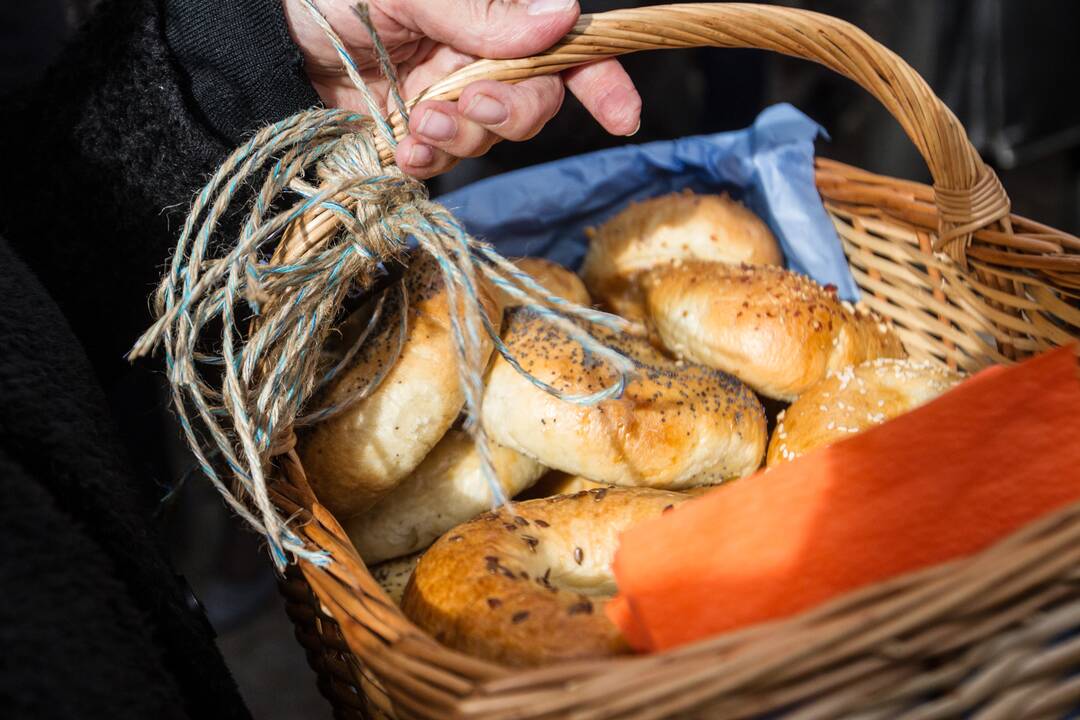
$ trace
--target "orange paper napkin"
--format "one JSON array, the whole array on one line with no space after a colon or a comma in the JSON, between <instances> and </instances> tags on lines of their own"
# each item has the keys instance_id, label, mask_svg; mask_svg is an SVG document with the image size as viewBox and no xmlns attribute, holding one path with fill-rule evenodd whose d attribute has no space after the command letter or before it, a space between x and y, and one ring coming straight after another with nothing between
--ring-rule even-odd
<instances>
[{"instance_id":1,"label":"orange paper napkin","mask_svg":"<svg viewBox=\"0 0 1080 720\"><path fill-rule=\"evenodd\" d=\"M1074 349L1064 347L1014 366L987 369L926 406L847 440L718 489L667 514L634 527L622 537L613 567L620 593L606 610L637 650L660 650L747 625L794 614L852 589L977 551L1046 513L1080 499L1080 386Z\"/></svg>"}]
</instances>

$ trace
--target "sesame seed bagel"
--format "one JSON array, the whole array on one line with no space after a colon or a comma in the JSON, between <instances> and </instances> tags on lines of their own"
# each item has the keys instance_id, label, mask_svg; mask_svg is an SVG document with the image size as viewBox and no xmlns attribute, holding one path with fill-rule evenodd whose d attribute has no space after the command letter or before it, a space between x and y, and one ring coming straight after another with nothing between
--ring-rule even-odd
<instances>
[{"instance_id":1,"label":"sesame seed bagel","mask_svg":"<svg viewBox=\"0 0 1080 720\"><path fill-rule=\"evenodd\" d=\"M471 436L462 430L451 429L413 472L386 496L369 509L344 521L344 528L366 562L374 563L424 549L444 532L492 507L491 490L482 472L480 455ZM491 449L494 469L507 496L511 497L534 483L547 469L527 456L494 444Z\"/></svg>"},{"instance_id":2,"label":"sesame seed bagel","mask_svg":"<svg viewBox=\"0 0 1080 720\"><path fill-rule=\"evenodd\" d=\"M373 394L304 433L298 449L306 472L321 502L342 520L370 508L415 469L456 420L465 402L459 383L449 312L449 297L436 261L426 254L415 254L404 276L409 301L406 336L396 363L393 359L400 337L401 307L399 294L391 292L379 322L349 367L325 394L324 403L344 402L388 364L395 362ZM499 319L498 308L483 286L477 290L489 318ZM485 335L483 352L489 355L492 345Z\"/></svg>"},{"instance_id":3,"label":"sesame seed bagel","mask_svg":"<svg viewBox=\"0 0 1080 720\"><path fill-rule=\"evenodd\" d=\"M792 400L832 371L880 357L905 357L898 335L882 318L862 307L853 307L805 276L776 267L685 261L655 268L642 279L649 319L665 346L679 356L734 374L763 395L782 400Z\"/></svg>"},{"instance_id":4,"label":"sesame seed bagel","mask_svg":"<svg viewBox=\"0 0 1080 720\"><path fill-rule=\"evenodd\" d=\"M766 421L762 407L752 392L733 376L697 364L674 361L661 354L645 340L592 326L593 337L629 358L636 368L621 397L586 406L564 401L548 393L517 372L500 354L491 365L483 401L482 421L487 434L498 443L534 458L543 465L603 483L676 489L748 475L760 466L767 439ZM596 392L613 382L613 371L604 364L583 357L583 350L566 334L524 307L508 311L502 340L525 370L562 393L574 394Z\"/></svg>"},{"instance_id":5,"label":"sesame seed bagel","mask_svg":"<svg viewBox=\"0 0 1080 720\"><path fill-rule=\"evenodd\" d=\"M582 280L573 272L554 262L538 257L526 257L513 260L513 264L531 276L535 281L555 295L580 305L589 306L592 301ZM500 291L499 298L502 307L507 308L521 305L520 301Z\"/></svg>"},{"instance_id":6,"label":"sesame seed bagel","mask_svg":"<svg viewBox=\"0 0 1080 720\"><path fill-rule=\"evenodd\" d=\"M370 568L371 574L395 604L400 605L408 582L421 556L421 552L409 555L380 563Z\"/></svg>"},{"instance_id":7,"label":"sesame seed bagel","mask_svg":"<svg viewBox=\"0 0 1080 720\"><path fill-rule=\"evenodd\" d=\"M769 446L767 466L791 460L818 447L824 446L865 430L918 407L941 395L963 379L962 375L935 362L885 358L870 361L832 373L805 392L780 416Z\"/></svg>"},{"instance_id":8,"label":"sesame seed bagel","mask_svg":"<svg viewBox=\"0 0 1080 720\"><path fill-rule=\"evenodd\" d=\"M778 243L764 222L740 203L725 195L697 195L688 190L632 204L591 234L591 241L581 272L590 292L614 312L634 320L643 320L645 312L637 281L637 275L656 265L679 259L695 259L732 263L781 265L783 257Z\"/></svg>"},{"instance_id":9,"label":"sesame seed bagel","mask_svg":"<svg viewBox=\"0 0 1080 720\"><path fill-rule=\"evenodd\" d=\"M628 652L628 646L602 609L616 589L611 567L619 535L632 525L689 499L686 495L655 490L618 488L594 490L513 504L513 515L507 509L485 514L448 532L424 553L406 589L402 604L405 615L448 647L511 666L534 666L566 660L605 657Z\"/></svg>"}]
</instances>

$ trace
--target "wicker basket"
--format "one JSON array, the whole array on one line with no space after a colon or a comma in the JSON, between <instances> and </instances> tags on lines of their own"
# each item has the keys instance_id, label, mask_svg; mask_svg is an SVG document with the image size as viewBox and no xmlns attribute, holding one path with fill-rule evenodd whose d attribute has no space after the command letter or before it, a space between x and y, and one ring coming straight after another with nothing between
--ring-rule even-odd
<instances>
[{"instance_id":1,"label":"wicker basket","mask_svg":"<svg viewBox=\"0 0 1080 720\"><path fill-rule=\"evenodd\" d=\"M275 501L283 512L299 514L303 539L334 557L325 569L303 561L291 568L282 587L297 635L338 718L574 718L750 717L795 707L792 717L935 718L974 713L980 718L1053 717L1080 703L1080 591L1080 505L1041 520L983 553L865 589L799 616L719 637L659 655L581 662L527 671L512 670L447 649L409 622L382 592L332 516L315 500L295 452L284 447L276 462ZM476 62L429 89L422 98L454 98L468 82L484 77L512 81L569 68L598 58L647 49L705 46L761 48L816 61L858 82L886 106L917 146L934 176L934 187L883 177L821 159L817 167L818 187L846 250L855 277L873 309L894 320L912 357L936 357L966 370L1013 360L1071 340L1080 330L1080 239L1011 214L1003 188L971 146L959 122L909 66L856 28L823 15L758 5L699 4L624 10L581 18L570 36L538 58ZM304 252L303 229L285 234L279 258Z\"/></svg>"}]
</instances>

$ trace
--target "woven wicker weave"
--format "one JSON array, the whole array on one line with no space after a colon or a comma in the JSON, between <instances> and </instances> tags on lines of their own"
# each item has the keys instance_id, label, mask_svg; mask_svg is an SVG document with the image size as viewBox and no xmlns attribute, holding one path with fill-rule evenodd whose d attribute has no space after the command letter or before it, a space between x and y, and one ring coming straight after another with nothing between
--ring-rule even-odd
<instances>
[{"instance_id":1,"label":"woven wicker weave","mask_svg":"<svg viewBox=\"0 0 1080 720\"><path fill-rule=\"evenodd\" d=\"M374 581L333 517L315 500L295 452L286 449L277 459L276 503L305 522L298 531L311 546L329 552L335 561L323 569L301 560L281 585L299 639L338 718L574 718L748 717L795 706L791 718L941 718L973 713L979 718L1056 717L1080 700L1080 505L1043 519L977 556L938 566L851 594L811 612L658 655L584 662L526 671L505 668L446 649L409 622ZM928 163L935 187L883 177L822 159L817 166L817 184L869 305L895 322L911 356L938 358L966 370L1014 360L1071 340L1080 332L1080 239L1011 214L1004 189L972 148L960 123L907 64L851 25L823 15L758 5L702 4L635 9L582 17L568 38L546 53L529 59L478 62L453 74L416 99L454 98L466 84L481 77L513 81L569 68L598 58L647 49L705 46L762 48L816 61L860 83L896 117ZM277 258L301 255L333 228L333 220L315 210L285 234Z\"/></svg>"}]
</instances>

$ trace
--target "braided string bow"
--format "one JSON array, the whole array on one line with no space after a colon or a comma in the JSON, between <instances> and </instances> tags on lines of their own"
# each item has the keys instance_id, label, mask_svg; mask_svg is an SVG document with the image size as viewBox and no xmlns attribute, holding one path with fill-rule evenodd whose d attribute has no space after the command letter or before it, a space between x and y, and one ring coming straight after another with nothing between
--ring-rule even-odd
<instances>
[{"instance_id":1,"label":"braided string bow","mask_svg":"<svg viewBox=\"0 0 1080 720\"><path fill-rule=\"evenodd\" d=\"M595 340L582 326L582 321L624 331L636 329L620 318L571 303L553 295L487 245L469 236L446 209L429 199L424 185L380 158L380 144L392 149L398 144L390 125L337 34L310 0L304 2L336 49L346 70L367 105L368 114L322 108L305 111L263 128L230 155L194 199L169 266L153 299L156 320L128 353L132 361L162 347L175 411L200 468L239 516L264 536L279 571L295 556L326 565L330 558L307 548L272 503L267 486L271 458L294 444L293 428L330 418L375 389L382 377L375 377L355 395L334 407L312 408L309 401L342 368L343 360L328 369L321 351L349 293L370 293L389 261L402 259L411 242L435 258L447 288L459 381L465 398L466 428L476 441L494 505L507 502L492 464L489 441L479 420L485 364L482 338L486 334L509 363L539 387L567 401L590 405L621 394L634 365L625 357ZM526 372L499 339L498 328L482 309L477 291L481 281L491 283L562 330L613 370L613 382L600 392L567 396ZM408 118L388 54L379 41L363 6L356 13L368 30L398 113ZM239 230L225 239L226 218L239 214ZM407 298L402 296L402 339L406 330ZM377 322L381 300L367 329ZM317 186L304 180L314 170Z\"/></svg>"}]
</instances>

